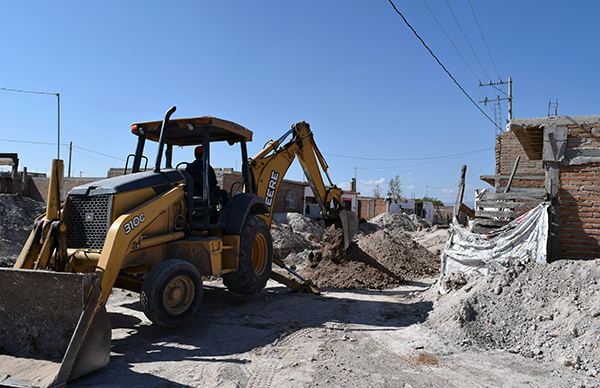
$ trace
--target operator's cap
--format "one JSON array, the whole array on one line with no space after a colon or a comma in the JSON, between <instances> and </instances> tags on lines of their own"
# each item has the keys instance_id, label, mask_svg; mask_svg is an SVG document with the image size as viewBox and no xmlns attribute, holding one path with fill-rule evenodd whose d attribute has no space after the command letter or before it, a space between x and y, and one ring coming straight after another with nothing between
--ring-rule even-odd
<instances>
[{"instance_id":1,"label":"operator's cap","mask_svg":"<svg viewBox=\"0 0 600 388\"><path fill-rule=\"evenodd\" d=\"M203 145L200 145L195 148L194 153L195 157L203 157Z\"/></svg>"}]
</instances>

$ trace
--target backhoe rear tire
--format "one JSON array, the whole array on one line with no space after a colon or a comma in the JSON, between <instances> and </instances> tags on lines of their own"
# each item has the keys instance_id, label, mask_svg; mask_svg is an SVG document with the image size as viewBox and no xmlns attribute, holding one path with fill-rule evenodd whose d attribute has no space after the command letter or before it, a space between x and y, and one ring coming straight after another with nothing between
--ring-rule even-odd
<instances>
[{"instance_id":1,"label":"backhoe rear tire","mask_svg":"<svg viewBox=\"0 0 600 388\"><path fill-rule=\"evenodd\" d=\"M241 294L251 294L259 292L264 288L270 276L273 258L273 252L272 241L269 228L263 219L255 215L248 215L244 224L240 238L238 269L234 272L223 275L223 282L230 291Z\"/></svg>"},{"instance_id":2,"label":"backhoe rear tire","mask_svg":"<svg viewBox=\"0 0 600 388\"><path fill-rule=\"evenodd\" d=\"M203 293L203 288L201 275L194 265L184 260L167 260L154 267L149 273L143 283L140 298L144 313L153 323L163 327L176 327L182 325L194 315L200 303Z\"/></svg>"}]
</instances>

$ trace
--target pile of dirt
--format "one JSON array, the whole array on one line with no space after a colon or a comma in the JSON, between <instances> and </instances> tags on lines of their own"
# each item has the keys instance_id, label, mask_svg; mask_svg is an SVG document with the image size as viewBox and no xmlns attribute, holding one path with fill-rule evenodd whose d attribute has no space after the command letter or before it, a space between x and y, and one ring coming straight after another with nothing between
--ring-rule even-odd
<instances>
[{"instance_id":1,"label":"pile of dirt","mask_svg":"<svg viewBox=\"0 0 600 388\"><path fill-rule=\"evenodd\" d=\"M12 194L0 194L0 266L7 267L13 265L17 258L32 229L34 222L37 217L45 212L45 206L43 203L24 197Z\"/></svg>"},{"instance_id":2,"label":"pile of dirt","mask_svg":"<svg viewBox=\"0 0 600 388\"><path fill-rule=\"evenodd\" d=\"M437 276L439 269L439 258L412 240L410 236L401 231L395 230L390 231L380 230L351 243L346 251L343 246L343 232L331 226L326 232L324 237L321 251L312 252L308 257L310 263L303 268L302 275L314 281L317 287L329 287L349 289L380 289L397 287L409 280Z\"/></svg>"},{"instance_id":3,"label":"pile of dirt","mask_svg":"<svg viewBox=\"0 0 600 388\"><path fill-rule=\"evenodd\" d=\"M484 277L471 273L467 275L457 272L447 275L445 281L451 291L438 297L426 323L450 341L468 348L495 349L518 354L538 360L551 361L579 370L589 376L596 376L600 370L600 259L588 261L559 261L549 264L529 263L525 265L517 265Z\"/></svg>"}]
</instances>

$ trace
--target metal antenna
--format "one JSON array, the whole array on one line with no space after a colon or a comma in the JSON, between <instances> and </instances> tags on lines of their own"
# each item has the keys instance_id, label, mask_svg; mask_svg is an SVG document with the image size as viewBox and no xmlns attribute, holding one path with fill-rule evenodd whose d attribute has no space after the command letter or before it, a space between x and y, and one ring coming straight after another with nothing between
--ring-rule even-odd
<instances>
[{"instance_id":1,"label":"metal antenna","mask_svg":"<svg viewBox=\"0 0 600 388\"><path fill-rule=\"evenodd\" d=\"M551 101L551 99L549 99L548 110L548 118L553 117L557 117L558 99L559 98L556 98L556 102L553 104ZM551 108L554 107L554 114L555 115L551 116Z\"/></svg>"}]
</instances>

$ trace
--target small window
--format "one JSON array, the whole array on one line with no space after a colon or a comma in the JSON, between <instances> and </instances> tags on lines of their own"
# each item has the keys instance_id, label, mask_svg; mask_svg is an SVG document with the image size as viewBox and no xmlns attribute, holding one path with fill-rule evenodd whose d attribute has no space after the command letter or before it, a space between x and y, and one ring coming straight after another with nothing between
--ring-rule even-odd
<instances>
[{"instance_id":1,"label":"small window","mask_svg":"<svg viewBox=\"0 0 600 388\"><path fill-rule=\"evenodd\" d=\"M285 197L286 205L286 209L295 209L297 206L297 197L295 192L290 190L286 193Z\"/></svg>"}]
</instances>

